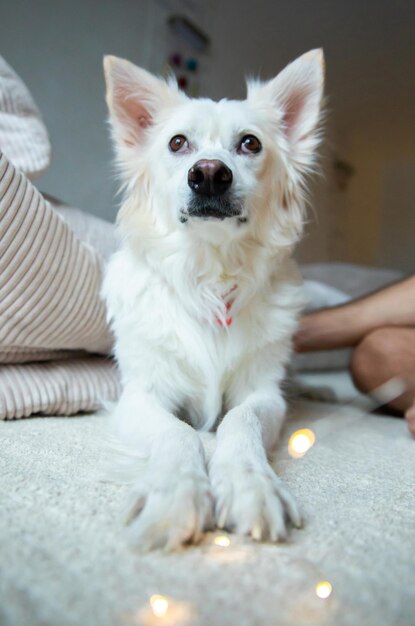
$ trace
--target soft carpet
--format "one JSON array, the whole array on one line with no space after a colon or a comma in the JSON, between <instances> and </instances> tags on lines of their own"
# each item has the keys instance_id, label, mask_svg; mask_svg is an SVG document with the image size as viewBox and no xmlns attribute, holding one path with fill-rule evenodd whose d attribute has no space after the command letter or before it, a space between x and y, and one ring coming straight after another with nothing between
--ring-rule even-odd
<instances>
[{"instance_id":1,"label":"soft carpet","mask_svg":"<svg viewBox=\"0 0 415 626\"><path fill-rule=\"evenodd\" d=\"M232 537L229 548L213 545L214 534L207 536L203 544L172 555L159 552L142 555L130 548L124 535L120 515L127 488L98 481L101 453L100 434L107 418L103 414L65 418L35 418L0 424L1 453L0 514L0 625L7 626L129 626L145 624L216 626L299 626L307 625L360 626L413 626L415 622L415 441L409 435L402 419L370 415L346 406L306 401L296 401L274 464L301 503L305 519L304 529L291 531L288 544L258 544ZM316 444L303 458L295 460L287 454L287 440L294 430L308 426L316 433ZM151 594L164 594L172 603L166 617L155 617L148 609ZM320 599L315 592L317 582L329 580L334 589L328 600Z\"/></svg>"}]
</instances>

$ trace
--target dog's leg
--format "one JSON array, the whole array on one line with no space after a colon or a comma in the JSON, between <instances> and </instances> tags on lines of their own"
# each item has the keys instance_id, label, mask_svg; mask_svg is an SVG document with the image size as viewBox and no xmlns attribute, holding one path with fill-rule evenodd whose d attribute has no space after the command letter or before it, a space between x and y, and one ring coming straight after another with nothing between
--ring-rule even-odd
<instances>
[{"instance_id":1,"label":"dog's leg","mask_svg":"<svg viewBox=\"0 0 415 626\"><path fill-rule=\"evenodd\" d=\"M129 531L135 544L143 549L158 547L173 549L190 540L198 540L203 530L212 524L212 499L202 444L198 435L189 425L181 421L162 406L157 397L136 389L131 385L125 388L116 410L116 427L120 440L132 447L141 455L145 456L146 461L135 482L132 495L132 504L128 518Z\"/></svg>"},{"instance_id":2,"label":"dog's leg","mask_svg":"<svg viewBox=\"0 0 415 626\"><path fill-rule=\"evenodd\" d=\"M216 502L216 520L219 527L225 527L240 534L249 534L256 540L268 538L272 541L284 540L286 536L286 518L297 527L301 526L301 517L294 499L281 479L277 476L268 462L267 455L274 447L284 420L285 404L277 385L266 385L254 392L238 392L239 403L226 414L217 431L217 446L210 464L210 476Z\"/></svg>"}]
</instances>

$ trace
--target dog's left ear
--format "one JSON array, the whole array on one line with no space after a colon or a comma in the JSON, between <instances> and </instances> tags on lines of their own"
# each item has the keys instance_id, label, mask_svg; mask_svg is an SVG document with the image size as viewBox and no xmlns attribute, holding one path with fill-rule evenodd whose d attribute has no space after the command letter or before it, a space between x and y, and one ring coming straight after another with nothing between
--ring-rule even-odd
<instances>
[{"instance_id":1,"label":"dog's left ear","mask_svg":"<svg viewBox=\"0 0 415 626\"><path fill-rule=\"evenodd\" d=\"M290 64L275 78L265 83L248 83L248 101L262 108L272 106L278 110L280 129L287 140L289 149L293 155L303 152L312 152L315 146L314 135L319 121L324 83L324 57L322 49L316 49L303 55Z\"/></svg>"}]
</instances>

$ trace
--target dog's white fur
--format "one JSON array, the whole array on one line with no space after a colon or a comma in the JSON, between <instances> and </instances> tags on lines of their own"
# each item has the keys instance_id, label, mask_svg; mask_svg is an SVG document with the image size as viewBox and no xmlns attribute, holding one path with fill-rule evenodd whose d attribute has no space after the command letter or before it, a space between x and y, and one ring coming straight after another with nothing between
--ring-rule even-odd
<instances>
[{"instance_id":1,"label":"dog's white fur","mask_svg":"<svg viewBox=\"0 0 415 626\"><path fill-rule=\"evenodd\" d=\"M110 261L103 290L116 340L115 350L122 377L123 392L115 412L118 436L147 459L144 472L137 476L130 529L137 543L144 547L163 546L171 548L198 537L211 524L214 514L218 526L274 541L286 538L286 518L298 526L302 522L294 500L266 460L277 440L284 419L285 405L280 386L291 350L291 339L303 300L301 282L290 254L302 231L304 212L304 176L311 171L319 138L318 128L323 86L323 55L319 49L299 58L268 83L250 82L246 101L189 99L171 82L165 82L126 61L106 56L107 103L126 198L118 218L123 245ZM182 223L192 191L187 184L187 171L200 159L219 159L233 171L232 193L247 223L233 217L222 220L191 218ZM215 451L207 469L200 438L195 429L211 430L220 418ZM243 135L254 134L263 144L259 154L242 154L236 149ZM179 134L186 136L190 147L175 154L168 148L171 137ZM234 322L225 324L229 314Z\"/></svg>"}]
</instances>

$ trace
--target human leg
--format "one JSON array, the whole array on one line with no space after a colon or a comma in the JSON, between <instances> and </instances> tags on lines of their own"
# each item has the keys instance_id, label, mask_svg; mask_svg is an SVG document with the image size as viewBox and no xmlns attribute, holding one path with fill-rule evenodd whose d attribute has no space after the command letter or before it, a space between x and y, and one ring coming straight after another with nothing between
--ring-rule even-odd
<instances>
[{"instance_id":1,"label":"human leg","mask_svg":"<svg viewBox=\"0 0 415 626\"><path fill-rule=\"evenodd\" d=\"M415 328L407 327L396 328L391 326L377 329L365 336L353 352L350 367L355 384L362 392L367 393L394 377L401 377L408 390L389 404L390 408L405 414L410 431L415 435Z\"/></svg>"},{"instance_id":2,"label":"human leg","mask_svg":"<svg viewBox=\"0 0 415 626\"><path fill-rule=\"evenodd\" d=\"M361 298L337 307L325 309L307 314L302 317L299 328L294 339L295 349L299 352L303 352L335 349L355 346L367 335L376 329L388 326L397 327L404 326L408 327L415 326L415 276L404 280Z\"/></svg>"}]
</instances>

